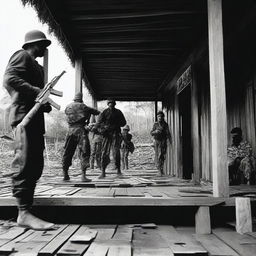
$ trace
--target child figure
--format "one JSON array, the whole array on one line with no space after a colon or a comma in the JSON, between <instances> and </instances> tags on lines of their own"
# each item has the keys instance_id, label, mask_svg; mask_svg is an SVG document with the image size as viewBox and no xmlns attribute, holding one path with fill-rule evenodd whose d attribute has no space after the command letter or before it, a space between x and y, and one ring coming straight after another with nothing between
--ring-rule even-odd
<instances>
[{"instance_id":1,"label":"child figure","mask_svg":"<svg viewBox=\"0 0 256 256\"><path fill-rule=\"evenodd\" d=\"M125 125L122 132L121 150L121 159L122 169L128 170L128 156L130 151L132 153L134 150L134 146L132 142L131 143L132 136L129 132L130 130L129 125Z\"/></svg>"}]
</instances>

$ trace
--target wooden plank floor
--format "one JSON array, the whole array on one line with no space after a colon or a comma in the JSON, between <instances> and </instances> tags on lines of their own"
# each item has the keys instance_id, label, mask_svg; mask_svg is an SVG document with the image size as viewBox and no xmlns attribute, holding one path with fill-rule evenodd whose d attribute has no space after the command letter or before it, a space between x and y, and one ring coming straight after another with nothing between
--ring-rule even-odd
<instances>
[{"instance_id":1,"label":"wooden plank floor","mask_svg":"<svg viewBox=\"0 0 256 256\"><path fill-rule=\"evenodd\" d=\"M166 225L144 225L139 224L121 225L59 225L56 230L48 231L37 231L27 230L10 224L8 225L0 225L0 255L24 256L49 255L59 255L110 256L150 256L154 255L158 256L183 255L204 255L227 256L251 256L255 255L256 249L256 233L241 235L237 233L232 228L218 228L214 229L212 234L206 235L196 235L193 227L177 227Z\"/></svg>"},{"instance_id":2,"label":"wooden plank floor","mask_svg":"<svg viewBox=\"0 0 256 256\"><path fill-rule=\"evenodd\" d=\"M183 205L181 206L206 205L215 205L223 202L223 199L213 198L212 193L212 187L210 183L197 185L190 181L168 176L161 177L157 177L157 170L131 170L123 172L123 176L119 177L116 175L116 171L108 171L106 179L98 179L99 170L89 170L88 175L92 180L92 182L84 183L80 181L80 175L73 176L70 170L71 182L63 182L61 177L57 176L46 177L42 177L36 188L34 205L77 206L84 206L82 205L92 206L125 205L130 206L135 205L164 206ZM230 187L231 198L225 200L228 205L234 205L234 195L240 196L245 194L255 200L256 198L256 186L240 185L242 186L234 186ZM11 192L10 177L0 188L0 206L15 206L16 204Z\"/></svg>"}]
</instances>

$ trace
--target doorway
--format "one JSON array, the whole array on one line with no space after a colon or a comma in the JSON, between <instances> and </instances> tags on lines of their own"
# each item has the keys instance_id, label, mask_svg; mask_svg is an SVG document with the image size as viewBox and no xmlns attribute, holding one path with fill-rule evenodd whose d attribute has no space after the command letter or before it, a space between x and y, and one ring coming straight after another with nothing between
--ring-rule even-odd
<instances>
[{"instance_id":1,"label":"doorway","mask_svg":"<svg viewBox=\"0 0 256 256\"><path fill-rule=\"evenodd\" d=\"M180 129L181 145L182 163L183 167L182 170L183 176L181 176L185 179L190 179L192 178L193 168L193 159L191 129L191 88L190 84L184 88L179 94L178 98L179 102L179 107Z\"/></svg>"}]
</instances>

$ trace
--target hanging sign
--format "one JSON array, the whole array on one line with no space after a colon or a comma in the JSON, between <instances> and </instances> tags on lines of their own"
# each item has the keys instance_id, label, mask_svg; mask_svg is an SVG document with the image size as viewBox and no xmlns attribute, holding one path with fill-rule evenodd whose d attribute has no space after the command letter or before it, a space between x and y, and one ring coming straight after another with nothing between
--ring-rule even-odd
<instances>
[{"instance_id":1,"label":"hanging sign","mask_svg":"<svg viewBox=\"0 0 256 256\"><path fill-rule=\"evenodd\" d=\"M179 78L177 81L177 94L178 94L191 83L192 79L192 77L191 66L189 66L185 71Z\"/></svg>"}]
</instances>

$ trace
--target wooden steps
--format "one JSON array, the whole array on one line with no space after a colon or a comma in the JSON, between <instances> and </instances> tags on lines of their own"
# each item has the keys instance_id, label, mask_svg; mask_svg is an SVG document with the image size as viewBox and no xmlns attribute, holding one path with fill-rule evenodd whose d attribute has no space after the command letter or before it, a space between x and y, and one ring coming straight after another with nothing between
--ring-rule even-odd
<instances>
[{"instance_id":1,"label":"wooden steps","mask_svg":"<svg viewBox=\"0 0 256 256\"><path fill-rule=\"evenodd\" d=\"M168 225L145 225L146 229L137 224L135 225L59 225L58 230L46 231L41 231L25 230L15 226L6 227L0 226L0 255L30 256L43 255L57 255L61 256L65 255L104 256L142 256L198 255L235 256L251 256L255 255L256 247L256 233L240 235L234 229L220 228L213 229L213 233L208 235L196 235L193 227L176 227ZM78 237L85 237L90 239L81 240L76 239Z\"/></svg>"}]
</instances>

